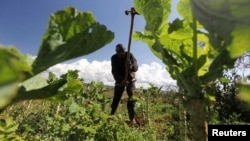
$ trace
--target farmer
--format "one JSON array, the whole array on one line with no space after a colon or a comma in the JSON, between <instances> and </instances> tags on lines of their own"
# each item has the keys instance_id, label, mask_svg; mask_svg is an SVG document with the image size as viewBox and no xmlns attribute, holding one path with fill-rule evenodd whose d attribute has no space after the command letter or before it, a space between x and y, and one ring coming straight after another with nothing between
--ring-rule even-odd
<instances>
[{"instance_id":1,"label":"farmer","mask_svg":"<svg viewBox=\"0 0 250 141\"><path fill-rule=\"evenodd\" d=\"M125 88L126 86L126 91L128 95L127 107L129 118L131 123L135 123L134 117L135 113L134 108L134 102L132 98L134 90L135 90L135 81L136 81L135 77L135 73L138 69L138 66L136 58L134 57L132 53L130 53L130 57L128 61L126 60L128 53L127 51L126 53L124 46L121 44L117 44L116 47L116 54L114 54L111 58L111 70L113 77L115 81L114 95L113 100L111 106L111 115L114 115L120 101ZM128 76L126 81L125 78L126 66L128 69Z\"/></svg>"}]
</instances>

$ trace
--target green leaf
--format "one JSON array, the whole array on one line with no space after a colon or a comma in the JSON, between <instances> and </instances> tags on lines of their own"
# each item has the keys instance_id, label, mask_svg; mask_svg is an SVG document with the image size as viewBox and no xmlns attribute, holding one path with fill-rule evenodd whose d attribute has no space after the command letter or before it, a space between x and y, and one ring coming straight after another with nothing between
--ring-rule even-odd
<instances>
[{"instance_id":1,"label":"green leaf","mask_svg":"<svg viewBox=\"0 0 250 141\"><path fill-rule=\"evenodd\" d=\"M69 111L70 113L74 113L78 112L79 107L80 106L76 104L78 103L73 102L70 104Z\"/></svg>"},{"instance_id":2,"label":"green leaf","mask_svg":"<svg viewBox=\"0 0 250 141\"><path fill-rule=\"evenodd\" d=\"M36 74L45 70L49 67L58 63L84 55L94 52L113 40L114 36L114 33L110 31L104 26L95 21L93 14L90 12L81 12L76 9L72 7L68 7L63 10L58 11L50 16L48 28L46 32L43 37L42 43L37 57L33 65L33 69Z\"/></svg>"},{"instance_id":3,"label":"green leaf","mask_svg":"<svg viewBox=\"0 0 250 141\"><path fill-rule=\"evenodd\" d=\"M67 86L67 88L65 88L66 91L71 94L79 94L80 92L83 88L83 83L79 80L76 79L68 81Z\"/></svg>"},{"instance_id":4,"label":"green leaf","mask_svg":"<svg viewBox=\"0 0 250 141\"><path fill-rule=\"evenodd\" d=\"M191 7L190 2L189 0L179 0L179 2L177 6L177 9L180 15L186 20L190 23L191 21L192 23L192 18L193 20L192 15L192 11Z\"/></svg>"},{"instance_id":5,"label":"green leaf","mask_svg":"<svg viewBox=\"0 0 250 141\"><path fill-rule=\"evenodd\" d=\"M230 52L230 56L234 58L238 57L247 52L248 51L250 51L250 26L248 25L240 25L235 28L235 31L232 32L233 40L232 38L232 43L229 45L228 50Z\"/></svg>"},{"instance_id":6,"label":"green leaf","mask_svg":"<svg viewBox=\"0 0 250 141\"><path fill-rule=\"evenodd\" d=\"M14 82L20 82L26 79L30 76L32 75L32 69L31 64L33 61L33 59L28 55L24 55L15 48L13 47L4 47L0 45L0 87L3 85Z\"/></svg>"},{"instance_id":7,"label":"green leaf","mask_svg":"<svg viewBox=\"0 0 250 141\"><path fill-rule=\"evenodd\" d=\"M58 79L56 75L54 73L50 72L49 73L47 81L48 84L51 84L57 81Z\"/></svg>"},{"instance_id":8,"label":"green leaf","mask_svg":"<svg viewBox=\"0 0 250 141\"><path fill-rule=\"evenodd\" d=\"M239 84L237 85L238 87L239 92L237 96L237 97L240 101L245 102L249 105L247 106L250 107L250 86L245 84Z\"/></svg>"},{"instance_id":9,"label":"green leaf","mask_svg":"<svg viewBox=\"0 0 250 141\"><path fill-rule=\"evenodd\" d=\"M60 88L68 82L63 78L59 80L58 81L53 83L54 84L47 85L43 87L35 89L26 90L26 87L22 86L19 88L18 95L17 94L13 102L18 102L23 100L40 99L44 99L49 98L57 94L58 93ZM32 89L32 86L31 87Z\"/></svg>"},{"instance_id":10,"label":"green leaf","mask_svg":"<svg viewBox=\"0 0 250 141\"><path fill-rule=\"evenodd\" d=\"M68 124L64 123L62 127L62 131L66 132L70 130L71 128L72 127Z\"/></svg>"},{"instance_id":11,"label":"green leaf","mask_svg":"<svg viewBox=\"0 0 250 141\"><path fill-rule=\"evenodd\" d=\"M213 95L206 94L203 96L207 99L209 100L207 101L214 102L216 101L216 97Z\"/></svg>"},{"instance_id":12,"label":"green leaf","mask_svg":"<svg viewBox=\"0 0 250 141\"><path fill-rule=\"evenodd\" d=\"M141 14L143 14L146 21L146 25L145 29L149 31L154 32L156 33L161 26L165 24L162 23L165 23L168 19L169 14L170 16L171 8L171 1L169 0L155 0L151 1L145 0L135 0L134 5L135 5L135 9Z\"/></svg>"},{"instance_id":13,"label":"green leaf","mask_svg":"<svg viewBox=\"0 0 250 141\"><path fill-rule=\"evenodd\" d=\"M27 80L20 84L21 87L25 88L26 91L35 90L35 89L39 89L48 85L48 84L45 78L40 75L37 75Z\"/></svg>"},{"instance_id":14,"label":"green leaf","mask_svg":"<svg viewBox=\"0 0 250 141\"><path fill-rule=\"evenodd\" d=\"M6 119L2 122L1 123L1 129L0 130L5 133L15 133L15 132L18 128L18 124L15 123L14 120L10 119L12 118L8 118Z\"/></svg>"},{"instance_id":15,"label":"green leaf","mask_svg":"<svg viewBox=\"0 0 250 141\"><path fill-rule=\"evenodd\" d=\"M83 129L85 132L95 134L96 132L97 131L93 128L84 126Z\"/></svg>"},{"instance_id":16,"label":"green leaf","mask_svg":"<svg viewBox=\"0 0 250 141\"><path fill-rule=\"evenodd\" d=\"M2 109L10 103L12 102L12 101L16 96L18 89L19 88L18 83L10 83L12 84L8 84L0 87L0 109Z\"/></svg>"},{"instance_id":17,"label":"green leaf","mask_svg":"<svg viewBox=\"0 0 250 141\"><path fill-rule=\"evenodd\" d=\"M242 0L238 1L232 0L222 0L218 1L204 0L191 0L192 5L194 13L197 18L204 26L209 33L210 42L214 48L220 51L226 48L228 51L231 57L235 58L250 50L249 42L250 32L249 34L250 24L250 13L246 11L250 8L250 0Z\"/></svg>"},{"instance_id":18,"label":"green leaf","mask_svg":"<svg viewBox=\"0 0 250 141\"><path fill-rule=\"evenodd\" d=\"M71 114L74 113L79 113L77 112L81 113L84 113L85 111L85 109L77 104L77 103L73 101L70 105L69 107L69 111Z\"/></svg>"},{"instance_id":19,"label":"green leaf","mask_svg":"<svg viewBox=\"0 0 250 141\"><path fill-rule=\"evenodd\" d=\"M220 82L225 83L229 83L230 81L230 79L223 77L222 76L219 80Z\"/></svg>"},{"instance_id":20,"label":"green leaf","mask_svg":"<svg viewBox=\"0 0 250 141\"><path fill-rule=\"evenodd\" d=\"M190 82L203 85L210 81L221 77L224 69L230 68L234 67L235 58L241 55L247 51L249 51L250 46L249 45L250 40L249 23L250 16L249 12L245 13L249 7L249 1L244 0L239 2L234 0L211 1L209 0L180 0L177 8L179 13L184 18L181 20L177 19L167 25L167 20L169 15L168 11L169 7L166 1L150 1L135 0L135 9L146 19L146 26L143 32L136 32L133 37L137 40L140 40L147 43L152 52L164 62L168 71L174 79L177 79L177 84L184 83L187 89L192 87ZM203 26L205 29L200 30ZM158 4L162 6L156 7ZM195 20L197 17L198 21Z\"/></svg>"},{"instance_id":21,"label":"green leaf","mask_svg":"<svg viewBox=\"0 0 250 141\"><path fill-rule=\"evenodd\" d=\"M225 69L234 67L234 61L235 63L236 59L231 58L228 51L226 50L222 51L221 51L219 55L218 54L214 60L213 60L211 65L209 67L208 73L207 73L201 78L204 83L206 83L210 81L214 81L215 79L220 78L223 74L223 72Z\"/></svg>"},{"instance_id":22,"label":"green leaf","mask_svg":"<svg viewBox=\"0 0 250 141\"><path fill-rule=\"evenodd\" d=\"M32 77L54 65L58 63L84 55L94 52L113 40L114 36L114 33L108 30L105 26L98 23L91 12L80 12L72 7L68 7L63 10L60 10L50 16L48 28L43 37L41 45L38 54L37 58L35 60L29 55L24 55L19 52L16 48L12 47L6 48L0 45L0 96L0 109L8 105L12 101L15 96L19 96L13 101L25 100L35 98L35 99L46 98L50 97L56 94L58 89L66 83L66 78L60 80L54 79L51 75L47 83L52 84L47 86L42 87L44 81L36 82L37 77L29 81L34 81L32 87L21 85L18 91L18 84Z\"/></svg>"}]
</instances>

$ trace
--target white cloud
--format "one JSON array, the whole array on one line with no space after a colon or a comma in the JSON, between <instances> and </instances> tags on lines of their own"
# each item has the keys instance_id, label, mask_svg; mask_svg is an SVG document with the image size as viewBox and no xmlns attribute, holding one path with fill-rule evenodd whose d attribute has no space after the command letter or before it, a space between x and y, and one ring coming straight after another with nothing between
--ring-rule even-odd
<instances>
[{"instance_id":1,"label":"white cloud","mask_svg":"<svg viewBox=\"0 0 250 141\"><path fill-rule=\"evenodd\" d=\"M101 81L106 85L114 85L114 81L113 77L111 73L111 62L109 61L94 61L90 62L86 59L81 59L77 61L69 64L70 63L61 63L54 66L48 69L44 74L42 75L47 77L47 73L46 72L52 72L59 76L65 73L69 70L79 70L79 77L84 79L84 82L87 83L93 81ZM136 74L136 80L137 78L136 86L137 88L141 87L146 88L150 85L148 84L151 83L158 87L163 86L176 85L176 81L171 78L170 76L163 67L163 66L155 62L150 63L152 64L144 64L140 65L138 70Z\"/></svg>"}]
</instances>

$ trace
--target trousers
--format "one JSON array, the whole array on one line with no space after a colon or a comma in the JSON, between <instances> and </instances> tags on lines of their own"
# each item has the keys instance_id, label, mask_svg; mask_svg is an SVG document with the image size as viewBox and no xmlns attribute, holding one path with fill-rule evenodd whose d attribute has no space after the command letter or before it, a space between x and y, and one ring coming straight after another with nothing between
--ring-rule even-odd
<instances>
[{"instance_id":1,"label":"trousers","mask_svg":"<svg viewBox=\"0 0 250 141\"><path fill-rule=\"evenodd\" d=\"M135 104L135 102L132 98L135 88L135 82L131 81L133 82L129 82L129 83L126 87L126 91L128 95L127 107L128 115L131 122L134 118L135 114L134 108ZM121 99L123 93L125 89L125 86L121 85L115 85L114 91L114 95L113 100L111 106L111 115L114 115Z\"/></svg>"}]
</instances>

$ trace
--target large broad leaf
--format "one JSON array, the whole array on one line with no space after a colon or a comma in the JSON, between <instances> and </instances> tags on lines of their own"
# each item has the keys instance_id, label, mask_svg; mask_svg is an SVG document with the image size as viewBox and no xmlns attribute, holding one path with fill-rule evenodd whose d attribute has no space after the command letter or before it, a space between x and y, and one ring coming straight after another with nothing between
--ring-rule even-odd
<instances>
[{"instance_id":1,"label":"large broad leaf","mask_svg":"<svg viewBox=\"0 0 250 141\"><path fill-rule=\"evenodd\" d=\"M56 95L61 87L67 83L67 80L64 78L58 80L53 83L48 85L44 80L44 78L43 78L39 76L31 78L33 80L26 80L30 82L26 82L22 85L20 87L18 91L18 93L15 98L14 98L12 102L14 103L17 102L24 100L40 99L44 99L49 98ZM31 84L33 83L31 82L36 82L36 83ZM38 86L35 86L36 84L37 83Z\"/></svg>"},{"instance_id":2,"label":"large broad leaf","mask_svg":"<svg viewBox=\"0 0 250 141\"><path fill-rule=\"evenodd\" d=\"M210 34L209 35L211 44L219 51L227 49L231 57L235 58L238 57L247 51L250 51L250 14L249 10L250 6L250 0L221 0L217 1L209 0L191 0L192 5L194 13L199 21L203 24L206 29Z\"/></svg>"},{"instance_id":3,"label":"large broad leaf","mask_svg":"<svg viewBox=\"0 0 250 141\"><path fill-rule=\"evenodd\" d=\"M244 107L241 108L245 108L249 110L250 108L250 85L248 84L242 83L238 83L237 85L238 91L237 98L240 102L240 105Z\"/></svg>"},{"instance_id":4,"label":"large broad leaf","mask_svg":"<svg viewBox=\"0 0 250 141\"><path fill-rule=\"evenodd\" d=\"M16 48L12 47L7 48L0 45L0 111L9 104L11 104L12 100L17 101L31 99L36 99L47 98L57 94L57 90L63 86L67 81L66 77L49 84L41 83L45 80L34 76L53 65L70 59L84 55L89 54L102 47L106 44L112 41L114 37L114 33L106 29L106 27L95 21L92 13L88 12L80 12L71 7L68 7L63 10L57 12L51 15L49 22L48 29L43 37L41 46L37 57L35 60L29 55L24 55L17 50Z\"/></svg>"},{"instance_id":5,"label":"large broad leaf","mask_svg":"<svg viewBox=\"0 0 250 141\"><path fill-rule=\"evenodd\" d=\"M139 0L135 2L135 7L141 15L143 15L146 21L146 26L143 32L135 32L133 37L137 40L141 40L147 43L154 54L162 60L166 65L167 70L171 74L172 78L183 81L187 80L188 81L193 81L195 77L199 77L204 75L208 72L208 68L212 61L211 61L216 53L213 49L209 43L208 37L206 33L200 32L196 29L194 29L193 21L190 4L188 0L181 0L178 5L178 9L183 16L184 20L176 19L172 23L168 23L168 16L170 15L171 9L170 1L155 1ZM196 25L197 28L203 27L197 22ZM194 40L194 32L196 32L197 40ZM195 82L184 82L191 84ZM154 6L152 5L161 5L159 6ZM149 11L155 11L153 12L147 12Z\"/></svg>"},{"instance_id":6,"label":"large broad leaf","mask_svg":"<svg viewBox=\"0 0 250 141\"><path fill-rule=\"evenodd\" d=\"M19 87L18 88L18 83L10 83L12 84L7 84L3 86L0 87L0 113L2 109L3 108L9 104L10 102L11 104L12 99L15 98Z\"/></svg>"},{"instance_id":7,"label":"large broad leaf","mask_svg":"<svg viewBox=\"0 0 250 141\"><path fill-rule=\"evenodd\" d=\"M171 23L167 24L167 20L170 12L169 9L169 1L157 1L135 0L135 7L141 15L143 15L146 21L146 26L144 32L136 32L133 37L137 40L141 40L147 43L154 54L161 59L162 59L166 66L172 77L176 79L184 78L189 83L196 83L192 80L201 80L200 83L206 83L219 77L223 74L223 70L234 66L234 63L237 57L250 50L250 34L249 30L250 20L250 15L247 11L250 2L246 0L241 1L229 0L216 1L206 0L180 0L177 7L178 11L183 18L183 20L176 19ZM206 30L200 30L203 26ZM178 72L181 76L176 76ZM194 11L195 18L193 18L193 13ZM162 5L157 7L153 5ZM199 21L195 21L196 17ZM147 12L149 11L155 11L153 12Z\"/></svg>"},{"instance_id":8,"label":"large broad leaf","mask_svg":"<svg viewBox=\"0 0 250 141\"><path fill-rule=\"evenodd\" d=\"M76 8L68 7L63 10L59 11L52 15L50 17L48 28L43 38L42 43L40 47L39 53L33 65L33 71L36 73L43 71L49 67L56 64L64 61L84 55L89 54L99 49L108 43L112 41L114 37L114 33L110 31L104 26L95 21L93 14L90 12L79 12Z\"/></svg>"},{"instance_id":9,"label":"large broad leaf","mask_svg":"<svg viewBox=\"0 0 250 141\"><path fill-rule=\"evenodd\" d=\"M18 94L15 98L13 102L17 102L23 100L39 99L43 99L50 98L50 100L59 100L65 98L65 93L70 94L79 94L79 92L83 89L83 85L81 80L78 77L78 70L71 71L70 69L66 74L61 75L60 78L53 78L54 80L49 79L47 80L39 75L38 75L27 80L22 83L21 82L20 88L18 92ZM53 77L51 73L49 78Z\"/></svg>"},{"instance_id":10,"label":"large broad leaf","mask_svg":"<svg viewBox=\"0 0 250 141\"><path fill-rule=\"evenodd\" d=\"M24 55L17 50L16 48L12 47L7 47L7 48L0 45L0 87L3 85L14 82L17 82L25 80L27 77L32 75L32 71L31 64L33 61L32 57L28 55Z\"/></svg>"},{"instance_id":11,"label":"large broad leaf","mask_svg":"<svg viewBox=\"0 0 250 141\"><path fill-rule=\"evenodd\" d=\"M209 73L204 76L203 80L207 79L207 81L215 79L221 75L224 69L234 67L234 63L236 60L236 58L240 56L247 51L250 51L250 45L249 47L250 41L250 16L249 12L247 12L250 7L250 1L246 0L236 1L238 0L222 0L218 1L204 0L191 0L192 8L193 8L194 14L197 18L204 26L209 33L209 40L213 48L219 52L218 56L214 59L209 69Z\"/></svg>"},{"instance_id":12,"label":"large broad leaf","mask_svg":"<svg viewBox=\"0 0 250 141\"><path fill-rule=\"evenodd\" d=\"M27 91L38 89L42 88L43 87L48 85L47 80L43 77L41 75L37 75L27 80L20 84L20 86L22 86Z\"/></svg>"},{"instance_id":13,"label":"large broad leaf","mask_svg":"<svg viewBox=\"0 0 250 141\"><path fill-rule=\"evenodd\" d=\"M19 82L23 81L28 78L28 77L33 75L32 72L31 64L33 61L32 57L28 55L24 55L19 52L16 48L12 47L7 47L0 46L0 109L5 106L16 96L18 89Z\"/></svg>"}]
</instances>

